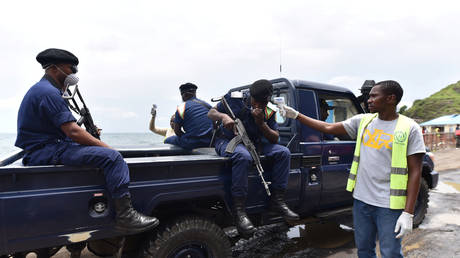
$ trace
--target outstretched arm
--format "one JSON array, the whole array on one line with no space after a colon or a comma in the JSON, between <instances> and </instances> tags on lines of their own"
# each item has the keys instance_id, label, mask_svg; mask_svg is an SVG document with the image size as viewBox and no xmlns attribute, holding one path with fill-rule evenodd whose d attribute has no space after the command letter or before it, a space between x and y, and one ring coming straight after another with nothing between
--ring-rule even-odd
<instances>
[{"instance_id":1,"label":"outstretched arm","mask_svg":"<svg viewBox=\"0 0 460 258\"><path fill-rule=\"evenodd\" d=\"M166 135L167 129L165 128L159 128L155 126L155 121L156 115L152 114L152 116L149 125L149 129L154 133L164 136Z\"/></svg>"},{"instance_id":2,"label":"outstretched arm","mask_svg":"<svg viewBox=\"0 0 460 258\"><path fill-rule=\"evenodd\" d=\"M311 128L324 133L329 134L338 135L347 134L345 128L341 122L333 123L329 123L319 120L311 118L300 113L294 109L288 106L284 105L281 110L282 110L281 115L289 118L296 119L301 123Z\"/></svg>"}]
</instances>

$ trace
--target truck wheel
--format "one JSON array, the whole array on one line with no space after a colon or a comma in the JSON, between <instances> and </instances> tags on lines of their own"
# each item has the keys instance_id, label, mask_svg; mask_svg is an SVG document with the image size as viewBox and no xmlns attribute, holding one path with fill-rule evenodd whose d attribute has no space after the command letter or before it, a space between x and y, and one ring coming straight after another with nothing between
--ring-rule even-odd
<instances>
[{"instance_id":1,"label":"truck wheel","mask_svg":"<svg viewBox=\"0 0 460 258\"><path fill-rule=\"evenodd\" d=\"M190 257L194 258L231 257L231 253L230 242L228 238L221 228L212 222L206 219L198 217L187 217L176 220L172 223L167 225L158 231L152 231L157 233L151 238L144 249L144 257L166 257L171 258Z\"/></svg>"},{"instance_id":2,"label":"truck wheel","mask_svg":"<svg viewBox=\"0 0 460 258\"><path fill-rule=\"evenodd\" d=\"M413 223L413 227L415 228L419 226L421 224L425 217L427 211L429 199L429 188L427 183L425 179L421 177L421 183L419 192L415 205Z\"/></svg>"}]
</instances>

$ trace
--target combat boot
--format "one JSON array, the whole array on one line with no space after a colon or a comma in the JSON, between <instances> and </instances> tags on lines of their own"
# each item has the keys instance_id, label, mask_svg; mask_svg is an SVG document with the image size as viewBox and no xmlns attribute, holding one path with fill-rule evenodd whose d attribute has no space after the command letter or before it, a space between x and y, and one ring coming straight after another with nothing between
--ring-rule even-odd
<instances>
[{"instance_id":1,"label":"combat boot","mask_svg":"<svg viewBox=\"0 0 460 258\"><path fill-rule=\"evenodd\" d=\"M236 227L240 235L244 237L244 238L248 238L252 236L252 235L256 230L252 223L248 217L245 210L246 197L238 197L234 196L233 199L233 216L235 221Z\"/></svg>"},{"instance_id":2,"label":"combat boot","mask_svg":"<svg viewBox=\"0 0 460 258\"><path fill-rule=\"evenodd\" d=\"M116 215L116 221L115 230L122 233L127 234L134 234L142 232L151 229L155 227L159 224L159 220L154 217L149 217L137 212L132 206L131 198L128 194L122 197L114 200L114 204Z\"/></svg>"},{"instance_id":3,"label":"combat boot","mask_svg":"<svg viewBox=\"0 0 460 258\"><path fill-rule=\"evenodd\" d=\"M300 220L299 219L299 215L290 210L286 203L284 198L285 194L285 189L276 189L272 191L272 194L270 202L270 211L272 211L281 214L285 220L290 221Z\"/></svg>"}]
</instances>

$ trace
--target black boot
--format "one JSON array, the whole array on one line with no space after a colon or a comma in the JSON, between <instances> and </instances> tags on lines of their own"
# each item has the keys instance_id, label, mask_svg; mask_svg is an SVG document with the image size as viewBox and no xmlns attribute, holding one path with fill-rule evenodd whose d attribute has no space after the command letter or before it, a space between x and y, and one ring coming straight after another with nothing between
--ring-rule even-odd
<instances>
[{"instance_id":1,"label":"black boot","mask_svg":"<svg viewBox=\"0 0 460 258\"><path fill-rule=\"evenodd\" d=\"M246 197L238 197L234 196L233 199L233 215L237 229L240 235L241 235L246 238L248 238L252 236L252 235L256 230L252 223L249 219L246 213L245 209Z\"/></svg>"},{"instance_id":2,"label":"black boot","mask_svg":"<svg viewBox=\"0 0 460 258\"><path fill-rule=\"evenodd\" d=\"M137 212L132 206L130 195L126 195L118 199L114 199L114 203L116 215L116 221L115 230L116 230L125 234L134 234L142 232L151 229L155 227L159 224L159 220L154 217L149 217Z\"/></svg>"},{"instance_id":3,"label":"black boot","mask_svg":"<svg viewBox=\"0 0 460 258\"><path fill-rule=\"evenodd\" d=\"M270 210L276 212L280 214L284 217L285 220L290 221L299 220L299 215L290 210L286 203L284 199L285 194L285 190L276 189L272 191L272 194L270 202Z\"/></svg>"}]
</instances>

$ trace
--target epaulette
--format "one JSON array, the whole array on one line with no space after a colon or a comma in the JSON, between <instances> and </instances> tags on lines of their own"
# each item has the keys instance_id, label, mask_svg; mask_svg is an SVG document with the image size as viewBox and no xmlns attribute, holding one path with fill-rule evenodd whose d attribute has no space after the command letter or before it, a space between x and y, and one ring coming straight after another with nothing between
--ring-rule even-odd
<instances>
[{"instance_id":1,"label":"epaulette","mask_svg":"<svg viewBox=\"0 0 460 258\"><path fill-rule=\"evenodd\" d=\"M265 119L268 120L274 115L272 114L275 114L278 109L275 105L270 102L269 101L265 109Z\"/></svg>"},{"instance_id":2,"label":"epaulette","mask_svg":"<svg viewBox=\"0 0 460 258\"><path fill-rule=\"evenodd\" d=\"M179 115L183 120L184 118L185 112L185 108L186 104L185 102L183 103L182 104L177 106L177 111Z\"/></svg>"}]
</instances>

